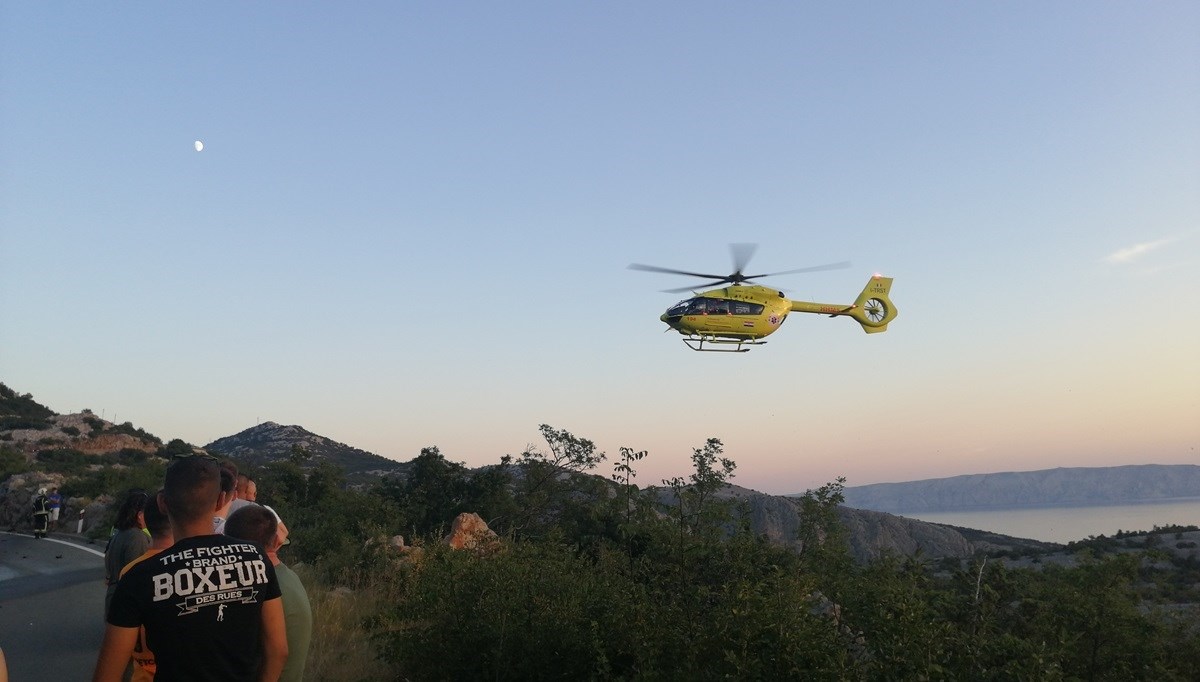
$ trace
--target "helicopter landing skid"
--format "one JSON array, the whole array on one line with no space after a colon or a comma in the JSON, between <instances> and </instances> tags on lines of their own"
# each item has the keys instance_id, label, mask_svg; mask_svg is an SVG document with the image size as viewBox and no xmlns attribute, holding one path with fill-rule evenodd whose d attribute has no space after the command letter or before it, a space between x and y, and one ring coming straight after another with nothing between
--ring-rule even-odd
<instances>
[{"instance_id":1,"label":"helicopter landing skid","mask_svg":"<svg viewBox=\"0 0 1200 682\"><path fill-rule=\"evenodd\" d=\"M751 349L745 346L764 345L767 341L751 339L731 339L712 336L689 336L681 340L694 351L709 352L747 352ZM733 345L737 348L704 348L706 342L712 345Z\"/></svg>"}]
</instances>

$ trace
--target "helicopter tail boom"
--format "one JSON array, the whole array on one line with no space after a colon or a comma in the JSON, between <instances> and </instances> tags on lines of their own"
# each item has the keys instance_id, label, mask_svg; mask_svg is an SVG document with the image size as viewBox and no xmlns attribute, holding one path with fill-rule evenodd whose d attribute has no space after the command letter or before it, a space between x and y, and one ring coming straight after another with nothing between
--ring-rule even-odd
<instances>
[{"instance_id":1,"label":"helicopter tail boom","mask_svg":"<svg viewBox=\"0 0 1200 682\"><path fill-rule=\"evenodd\" d=\"M792 301L791 309L795 312L826 314L832 316L849 316L858 321L866 333L877 333L886 331L888 323L896 317L897 311L889 297L890 290L893 279L876 275L871 278L853 304L849 305L835 305L797 301Z\"/></svg>"}]
</instances>

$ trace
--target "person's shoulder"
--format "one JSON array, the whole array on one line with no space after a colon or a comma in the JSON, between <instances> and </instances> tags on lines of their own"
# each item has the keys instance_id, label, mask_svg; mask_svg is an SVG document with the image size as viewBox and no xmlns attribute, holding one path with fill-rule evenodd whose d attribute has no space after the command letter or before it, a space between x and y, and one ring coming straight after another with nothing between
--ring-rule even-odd
<instances>
[{"instance_id":1,"label":"person's shoulder","mask_svg":"<svg viewBox=\"0 0 1200 682\"><path fill-rule=\"evenodd\" d=\"M149 559L161 552L163 550L155 549L149 549L140 556L134 559L123 567L120 573L120 577L124 577L128 573L138 566L144 563Z\"/></svg>"},{"instance_id":2,"label":"person's shoulder","mask_svg":"<svg viewBox=\"0 0 1200 682\"><path fill-rule=\"evenodd\" d=\"M162 552L155 552L153 553L145 553L132 560L121 568L118 574L118 580L121 582L137 582L145 579L148 574L155 571L159 568L158 562L153 558Z\"/></svg>"},{"instance_id":3,"label":"person's shoulder","mask_svg":"<svg viewBox=\"0 0 1200 682\"><path fill-rule=\"evenodd\" d=\"M150 539L144 530L134 525L133 527L122 530L113 539L114 546L123 548L122 551L127 551L130 547L139 552L143 551L150 545Z\"/></svg>"}]
</instances>

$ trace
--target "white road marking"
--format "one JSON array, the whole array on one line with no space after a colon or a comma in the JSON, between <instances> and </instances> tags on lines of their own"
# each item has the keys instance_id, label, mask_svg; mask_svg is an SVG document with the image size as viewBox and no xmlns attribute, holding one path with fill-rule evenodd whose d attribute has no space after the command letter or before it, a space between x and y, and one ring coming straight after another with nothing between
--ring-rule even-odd
<instances>
[{"instance_id":1,"label":"white road marking","mask_svg":"<svg viewBox=\"0 0 1200 682\"><path fill-rule=\"evenodd\" d=\"M45 537L43 541L53 542L89 552L102 557L104 556L104 552L96 549L75 543L49 537ZM25 534L6 531L0 531L0 533L22 537L32 537Z\"/></svg>"}]
</instances>

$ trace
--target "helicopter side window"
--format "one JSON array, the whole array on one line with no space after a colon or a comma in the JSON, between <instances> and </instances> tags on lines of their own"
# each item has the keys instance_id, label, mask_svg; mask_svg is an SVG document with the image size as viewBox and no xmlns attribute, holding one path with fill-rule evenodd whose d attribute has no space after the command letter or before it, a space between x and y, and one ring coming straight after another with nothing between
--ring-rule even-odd
<instances>
[{"instance_id":1,"label":"helicopter side window","mask_svg":"<svg viewBox=\"0 0 1200 682\"><path fill-rule=\"evenodd\" d=\"M763 304L757 304L740 301L731 301L730 308L733 315L758 315L762 313L764 308Z\"/></svg>"},{"instance_id":2,"label":"helicopter side window","mask_svg":"<svg viewBox=\"0 0 1200 682\"><path fill-rule=\"evenodd\" d=\"M728 301L721 299L717 299L702 297L698 297L691 300L686 312L687 315L703 315L726 314L728 311Z\"/></svg>"}]
</instances>

